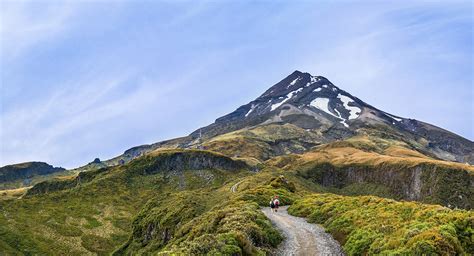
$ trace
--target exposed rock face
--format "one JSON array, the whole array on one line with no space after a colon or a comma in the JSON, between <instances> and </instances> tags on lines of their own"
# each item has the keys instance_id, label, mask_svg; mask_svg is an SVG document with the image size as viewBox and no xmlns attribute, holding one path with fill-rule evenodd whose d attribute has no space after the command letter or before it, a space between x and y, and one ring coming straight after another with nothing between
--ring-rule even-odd
<instances>
[{"instance_id":1,"label":"exposed rock face","mask_svg":"<svg viewBox=\"0 0 474 256\"><path fill-rule=\"evenodd\" d=\"M302 176L310 179L314 182L327 187L343 188L350 185L357 184L374 184L383 186L389 189L390 193L389 197L400 199L419 201L427 203L435 203L454 208L472 209L474 205L474 173L466 170L444 167L438 165L425 163L409 168L392 165L383 165L378 167L358 165L353 165L341 167L337 167L327 163L315 165L299 173Z\"/></svg>"},{"instance_id":2,"label":"exposed rock face","mask_svg":"<svg viewBox=\"0 0 474 256\"><path fill-rule=\"evenodd\" d=\"M45 175L57 172L65 171L65 169L60 167L54 167L46 163L42 162L28 162L24 163L11 165L8 165L0 168L0 183L4 182L8 182L16 180L21 180L31 178L37 175Z\"/></svg>"},{"instance_id":3,"label":"exposed rock face","mask_svg":"<svg viewBox=\"0 0 474 256\"><path fill-rule=\"evenodd\" d=\"M165 172L189 170L222 169L221 170L232 171L251 168L243 161L237 161L225 156L206 151L196 150L187 150L185 151L170 151L161 152L156 156L145 156L131 163L131 169L136 169L133 167L138 166L143 175L153 174L159 172Z\"/></svg>"}]
</instances>

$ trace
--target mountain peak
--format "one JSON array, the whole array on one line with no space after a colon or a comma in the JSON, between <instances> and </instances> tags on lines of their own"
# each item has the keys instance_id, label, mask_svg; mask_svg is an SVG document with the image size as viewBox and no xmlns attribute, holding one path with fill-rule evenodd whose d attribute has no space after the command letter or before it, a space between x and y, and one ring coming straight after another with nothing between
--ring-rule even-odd
<instances>
[{"instance_id":1,"label":"mountain peak","mask_svg":"<svg viewBox=\"0 0 474 256\"><path fill-rule=\"evenodd\" d=\"M291 73L288 77L295 76L299 76L305 74L309 74L308 72L298 71L300 70L295 70L295 71Z\"/></svg>"},{"instance_id":2,"label":"mountain peak","mask_svg":"<svg viewBox=\"0 0 474 256\"><path fill-rule=\"evenodd\" d=\"M350 117L353 119L356 114L350 112L357 111L360 115L362 107L367 105L334 85L327 79L321 76L314 76L309 73L304 73L297 70L270 88L258 98L248 104L241 107L237 111L241 112L239 116L243 116L245 118L249 118L279 110L285 105L291 108L290 105L302 111L309 110L313 112L323 111L322 115L329 115L329 118L335 118L341 121ZM347 123L343 122L342 124L347 127ZM353 105L361 105L359 106L351 106ZM308 115L307 111L304 114ZM244 114L242 110L246 111Z\"/></svg>"},{"instance_id":3,"label":"mountain peak","mask_svg":"<svg viewBox=\"0 0 474 256\"><path fill-rule=\"evenodd\" d=\"M309 73L296 70L285 78L276 84L271 87L265 92L260 96L260 98L264 97L275 96L279 97L292 91L299 88L308 87L320 81L326 82L332 85L326 78L319 76L313 76Z\"/></svg>"},{"instance_id":4,"label":"mountain peak","mask_svg":"<svg viewBox=\"0 0 474 256\"><path fill-rule=\"evenodd\" d=\"M351 122L362 114L365 107L370 106L337 87L324 77L320 76L314 76L309 73L296 70L292 73L271 87L260 96L247 104L240 107L235 111L216 120L216 124L225 124L226 130L235 128L234 123L238 123L237 127L252 125L263 123L287 122L288 118L297 119L296 122L306 129L318 128L323 124L340 126L342 128L349 128L349 119ZM299 121L302 117L305 121L303 122Z\"/></svg>"}]
</instances>

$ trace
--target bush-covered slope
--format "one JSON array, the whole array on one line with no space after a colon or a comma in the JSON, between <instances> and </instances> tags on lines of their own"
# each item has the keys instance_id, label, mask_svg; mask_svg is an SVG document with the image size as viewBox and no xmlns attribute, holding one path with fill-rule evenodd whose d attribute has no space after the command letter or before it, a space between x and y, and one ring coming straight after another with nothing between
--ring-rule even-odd
<instances>
[{"instance_id":1,"label":"bush-covered slope","mask_svg":"<svg viewBox=\"0 0 474 256\"><path fill-rule=\"evenodd\" d=\"M140 213L133 223L133 235L128 243L115 252L116 255L128 254L132 255L139 254L146 254L155 252L172 253L187 255L198 255L218 253L226 255L249 255L262 254L278 244L282 239L279 233L273 228L271 224L261 213L259 207L255 202L239 200L224 200L220 202L216 201L215 197L222 198L215 193L204 194L198 190L189 193L173 195L166 200L158 200L154 203L149 203Z\"/></svg>"},{"instance_id":2,"label":"bush-covered slope","mask_svg":"<svg viewBox=\"0 0 474 256\"><path fill-rule=\"evenodd\" d=\"M282 175L282 170L268 168L258 173L238 179L216 190L202 189L159 195L149 201L133 221L133 231L129 241L116 251L115 255L125 255L148 254L154 252L160 252L166 254L191 255L216 254L231 255L264 255L272 251L282 239L281 235L274 229L268 219L266 219L260 210L259 206L266 206L272 196L279 194L283 203L289 204L308 190L303 186L294 184L294 177L290 180ZM239 185L238 189L232 190L235 184ZM299 188L302 194L296 193Z\"/></svg>"},{"instance_id":3,"label":"bush-covered slope","mask_svg":"<svg viewBox=\"0 0 474 256\"><path fill-rule=\"evenodd\" d=\"M321 224L343 245L344 249L348 255L474 255L474 212L464 210L452 210L445 207L411 202L402 202L370 196L349 197L330 194L313 194L295 202L289 209L290 213L299 216L307 217L309 221Z\"/></svg>"}]
</instances>

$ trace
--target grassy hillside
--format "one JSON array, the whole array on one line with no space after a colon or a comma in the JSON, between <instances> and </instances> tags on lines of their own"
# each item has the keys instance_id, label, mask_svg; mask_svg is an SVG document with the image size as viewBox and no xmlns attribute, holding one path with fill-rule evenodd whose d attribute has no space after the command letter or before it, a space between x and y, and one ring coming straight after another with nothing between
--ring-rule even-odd
<instances>
[{"instance_id":1,"label":"grassy hillside","mask_svg":"<svg viewBox=\"0 0 474 256\"><path fill-rule=\"evenodd\" d=\"M62 251L74 255L81 255L91 253L106 254L111 252L127 240L131 230L131 220L149 199L158 194L202 188L211 189L219 188L229 180L250 174L242 163L220 155L202 151L183 151L177 150L143 157L135 160L124 166L103 169L85 174L69 180L56 180L37 185L42 189L33 189L31 193L19 200L5 200L0 203L0 232L1 236L0 251L9 253L20 252L26 254L52 254ZM182 159L200 159L208 164L206 169L191 169L193 162ZM162 169L164 165L178 168L171 170Z\"/></svg>"}]
</instances>

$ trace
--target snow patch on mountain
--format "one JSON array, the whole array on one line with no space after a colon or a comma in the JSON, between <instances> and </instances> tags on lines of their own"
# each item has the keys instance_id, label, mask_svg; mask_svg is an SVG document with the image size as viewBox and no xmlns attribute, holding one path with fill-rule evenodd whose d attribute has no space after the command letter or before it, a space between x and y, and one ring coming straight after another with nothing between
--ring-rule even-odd
<instances>
[{"instance_id":1,"label":"snow patch on mountain","mask_svg":"<svg viewBox=\"0 0 474 256\"><path fill-rule=\"evenodd\" d=\"M337 113L337 115L333 113L329 110L329 105L330 99L328 98L319 98L319 97L310 102L310 105L319 109L341 120L340 123L344 125L345 127L349 127L349 125L345 122L348 120L357 118L361 112L361 109L357 107L349 106L348 104L353 101L349 97L339 94L338 97L343 103L344 107L350 112L350 115L348 119L343 118L342 114L336 109L333 110Z\"/></svg>"},{"instance_id":2,"label":"snow patch on mountain","mask_svg":"<svg viewBox=\"0 0 474 256\"><path fill-rule=\"evenodd\" d=\"M302 78L298 77L292 81L286 88L288 89L289 87L295 85L297 81L301 79Z\"/></svg>"},{"instance_id":3,"label":"snow patch on mountain","mask_svg":"<svg viewBox=\"0 0 474 256\"><path fill-rule=\"evenodd\" d=\"M304 86L307 87L319 81L321 79L316 76L310 76L310 82L309 82Z\"/></svg>"},{"instance_id":4,"label":"snow patch on mountain","mask_svg":"<svg viewBox=\"0 0 474 256\"><path fill-rule=\"evenodd\" d=\"M358 118L361 112L361 109L358 107L353 106L349 106L349 103L355 102L352 99L347 96L340 94L338 94L337 98L338 98L342 101L344 106L350 113L349 117L348 118L349 120Z\"/></svg>"},{"instance_id":5,"label":"snow patch on mountain","mask_svg":"<svg viewBox=\"0 0 474 256\"><path fill-rule=\"evenodd\" d=\"M322 88L317 88L313 91L316 92L318 92L322 90Z\"/></svg>"},{"instance_id":6,"label":"snow patch on mountain","mask_svg":"<svg viewBox=\"0 0 474 256\"><path fill-rule=\"evenodd\" d=\"M258 104L256 105L252 104L250 110L245 114L245 118L246 117L256 108Z\"/></svg>"},{"instance_id":7,"label":"snow patch on mountain","mask_svg":"<svg viewBox=\"0 0 474 256\"><path fill-rule=\"evenodd\" d=\"M329 109L329 103L330 99L326 98L317 98L312 101L311 101L310 105L319 109L335 117L340 119L340 117L332 113Z\"/></svg>"},{"instance_id":8,"label":"snow patch on mountain","mask_svg":"<svg viewBox=\"0 0 474 256\"><path fill-rule=\"evenodd\" d=\"M394 116L387 113L384 114L395 120L399 122L401 122L403 119L402 118L398 118Z\"/></svg>"},{"instance_id":9,"label":"snow patch on mountain","mask_svg":"<svg viewBox=\"0 0 474 256\"><path fill-rule=\"evenodd\" d=\"M271 107L271 111L275 110L276 109L289 100L295 95L303 90L303 88L300 88L287 94L285 98L280 102L272 105ZM281 97L279 98L284 98L282 97Z\"/></svg>"}]
</instances>

